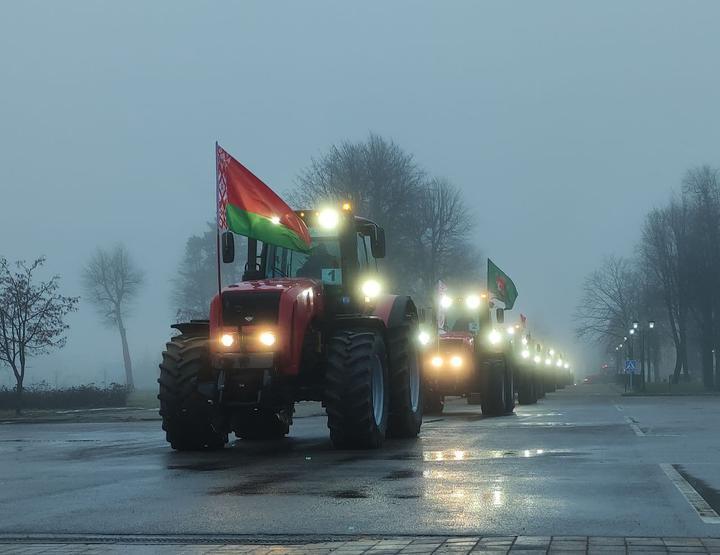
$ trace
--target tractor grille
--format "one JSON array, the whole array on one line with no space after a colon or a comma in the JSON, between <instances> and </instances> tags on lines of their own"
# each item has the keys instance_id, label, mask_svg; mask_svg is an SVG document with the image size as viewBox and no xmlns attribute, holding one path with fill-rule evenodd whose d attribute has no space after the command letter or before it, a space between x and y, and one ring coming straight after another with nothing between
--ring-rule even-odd
<instances>
[{"instance_id":1,"label":"tractor grille","mask_svg":"<svg viewBox=\"0 0 720 555\"><path fill-rule=\"evenodd\" d=\"M255 292L241 291L229 291L222 294L222 312L224 325L233 326L264 325L272 325L277 323L280 297L280 292L272 291L268 292L262 291Z\"/></svg>"}]
</instances>

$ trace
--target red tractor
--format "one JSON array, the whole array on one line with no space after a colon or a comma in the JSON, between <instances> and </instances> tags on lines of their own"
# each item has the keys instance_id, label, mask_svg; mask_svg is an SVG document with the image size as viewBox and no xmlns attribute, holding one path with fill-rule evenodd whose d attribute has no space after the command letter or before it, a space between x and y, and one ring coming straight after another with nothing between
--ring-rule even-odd
<instances>
[{"instance_id":1,"label":"red tractor","mask_svg":"<svg viewBox=\"0 0 720 555\"><path fill-rule=\"evenodd\" d=\"M160 412L167 440L175 450L220 449L227 443L230 431L245 439L279 439L289 433L295 402L305 400L321 401L326 409L332 443L339 448L378 448L386 437L416 437L421 426L423 407L416 308L410 297L383 293L376 260L385 257L385 233L375 222L354 215L347 204L341 210L297 211L311 233L312 247L305 253L248 239L248 262L241 282L224 288L211 302L209 320L196 320L171 326L181 332L169 341L160 366L159 390ZM234 260L234 238L229 231L222 235L223 262Z\"/></svg>"},{"instance_id":2,"label":"red tractor","mask_svg":"<svg viewBox=\"0 0 720 555\"><path fill-rule=\"evenodd\" d=\"M465 395L469 404L481 404L483 414L494 416L511 413L515 405L515 398L513 364L505 329L500 327L504 319L503 309L497 309L496 324L493 324L487 295L483 293L472 293L464 297L443 294L438 301L445 320L440 329L435 348L429 349L423 366L424 394L425 409L427 413L437 413L443 411L445 395Z\"/></svg>"}]
</instances>

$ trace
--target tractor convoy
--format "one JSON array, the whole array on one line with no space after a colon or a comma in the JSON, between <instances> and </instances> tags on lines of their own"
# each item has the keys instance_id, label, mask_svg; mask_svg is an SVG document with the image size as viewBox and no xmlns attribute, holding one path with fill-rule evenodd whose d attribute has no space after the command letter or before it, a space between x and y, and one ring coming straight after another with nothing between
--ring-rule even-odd
<instances>
[{"instance_id":1,"label":"tractor convoy","mask_svg":"<svg viewBox=\"0 0 720 555\"><path fill-rule=\"evenodd\" d=\"M377 261L385 257L385 232L377 223L355 214L348 202L336 208L291 211L272 191L218 146L218 230L218 267L235 259L234 232L247 236L247 261L241 282L220 288L210 303L208 319L174 324L177 334L168 341L160 366L159 387L160 412L167 441L176 450L220 449L228 442L230 432L246 440L280 439L289 433L297 401L320 401L325 408L331 441L336 448L378 448L386 437L411 438L418 436L424 413L441 413L446 395L463 395L469 404L480 404L484 415L499 416L513 412L517 392L519 403L533 403L546 392L569 383L568 364L557 359L526 333L524 318L521 325L505 326L503 308L494 310L488 292L478 289L463 296L441 293L432 309L419 310L409 296L385 293Z\"/></svg>"}]
</instances>

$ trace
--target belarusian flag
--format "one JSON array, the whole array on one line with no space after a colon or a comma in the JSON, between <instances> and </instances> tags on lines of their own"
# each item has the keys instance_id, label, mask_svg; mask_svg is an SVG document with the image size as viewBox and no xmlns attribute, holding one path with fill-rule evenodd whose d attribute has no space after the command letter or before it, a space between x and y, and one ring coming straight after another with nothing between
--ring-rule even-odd
<instances>
[{"instance_id":1,"label":"belarusian flag","mask_svg":"<svg viewBox=\"0 0 720 555\"><path fill-rule=\"evenodd\" d=\"M509 310L513 308L516 299L518 295L517 289L510 277L501 270L488 257L487 280L488 291L498 300L502 301L505 305L505 309Z\"/></svg>"},{"instance_id":2,"label":"belarusian flag","mask_svg":"<svg viewBox=\"0 0 720 555\"><path fill-rule=\"evenodd\" d=\"M267 243L300 251L308 251L312 242L306 225L278 195L240 163L231 156L216 143L217 185L217 222L220 229L228 229L235 233Z\"/></svg>"}]
</instances>

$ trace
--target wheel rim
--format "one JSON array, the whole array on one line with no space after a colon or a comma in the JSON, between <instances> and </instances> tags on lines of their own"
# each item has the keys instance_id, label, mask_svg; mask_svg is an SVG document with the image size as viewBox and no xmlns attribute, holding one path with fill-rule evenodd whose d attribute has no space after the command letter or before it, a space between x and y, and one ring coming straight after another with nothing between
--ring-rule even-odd
<instances>
[{"instance_id":1,"label":"wheel rim","mask_svg":"<svg viewBox=\"0 0 720 555\"><path fill-rule=\"evenodd\" d=\"M409 372L409 377L410 383L409 383L411 407L413 413L417 412L418 410L420 398L420 376L419 365L416 352L412 354Z\"/></svg>"},{"instance_id":2,"label":"wheel rim","mask_svg":"<svg viewBox=\"0 0 720 555\"><path fill-rule=\"evenodd\" d=\"M383 419L385 399L384 390L384 381L383 368L379 356L376 355L371 358L371 375L372 385L371 389L372 393L373 413L375 424L379 426Z\"/></svg>"}]
</instances>

